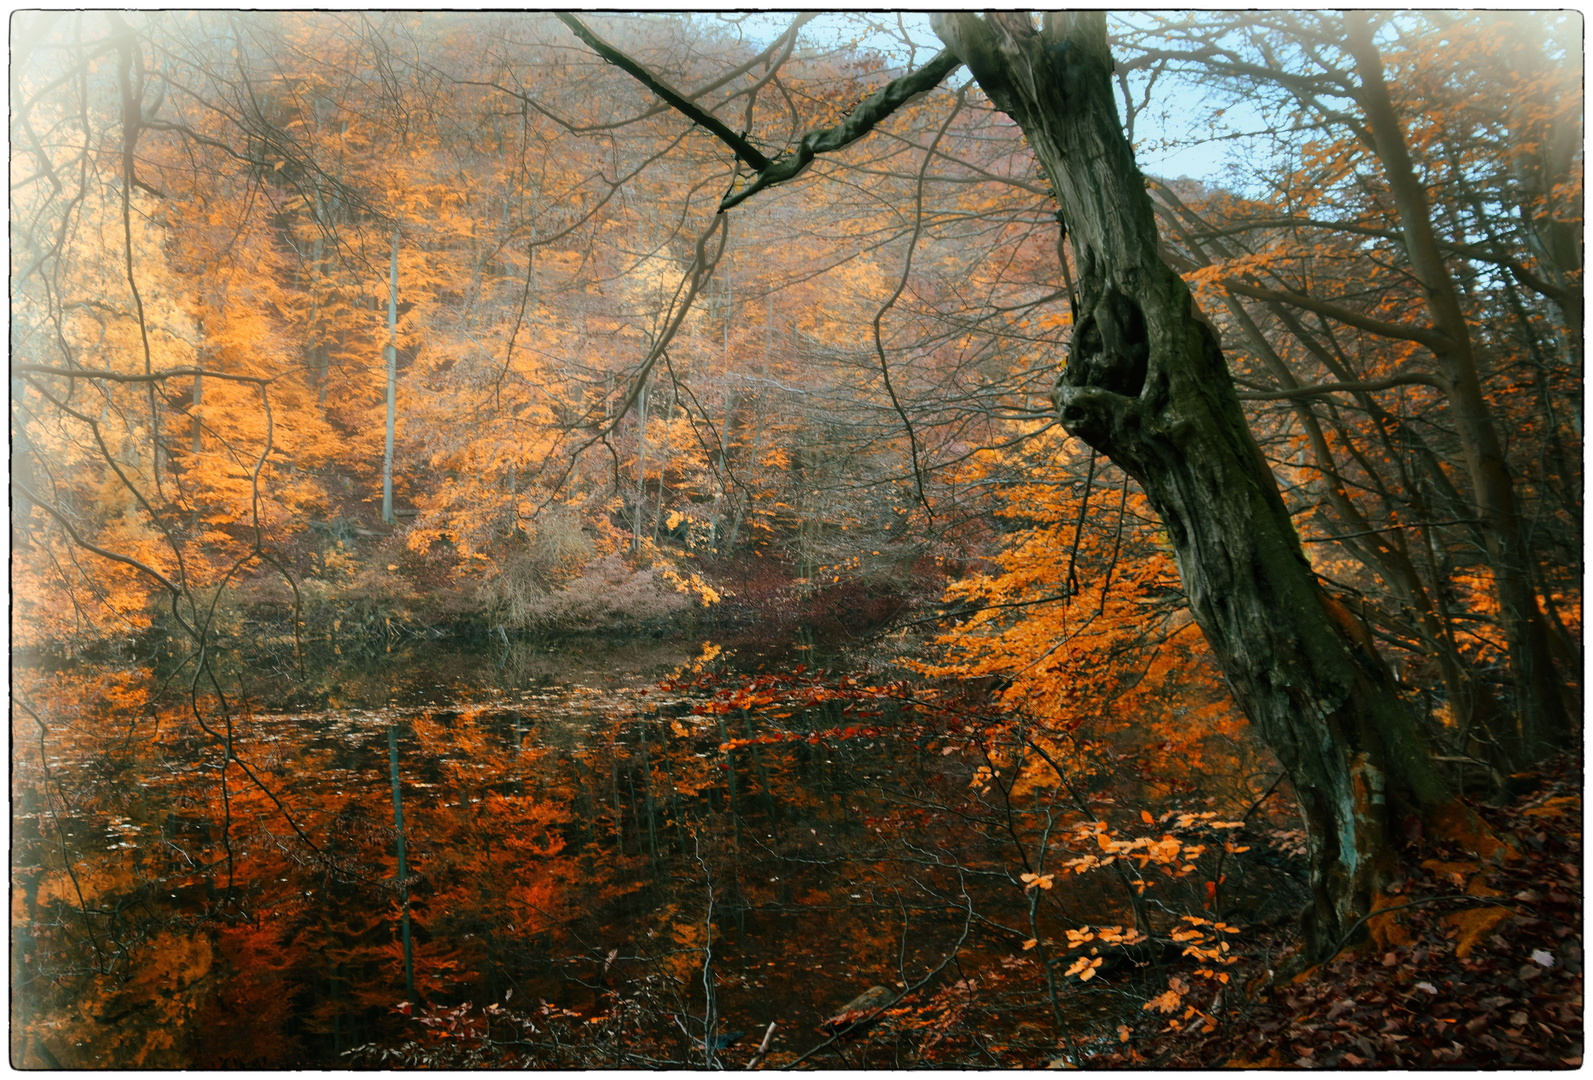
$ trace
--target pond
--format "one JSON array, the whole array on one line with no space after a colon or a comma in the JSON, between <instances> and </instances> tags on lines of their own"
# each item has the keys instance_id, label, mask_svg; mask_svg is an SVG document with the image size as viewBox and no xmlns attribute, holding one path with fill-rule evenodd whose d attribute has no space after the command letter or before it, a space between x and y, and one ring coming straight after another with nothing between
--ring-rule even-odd
<instances>
[{"instance_id":1,"label":"pond","mask_svg":"<svg viewBox=\"0 0 1593 1080\"><path fill-rule=\"evenodd\" d=\"M431 642L358 657L312 656L300 670L256 669L222 687L229 708L139 707L165 672L17 669L13 740L13 1063L24 1067L335 1067L359 1064L530 1064L623 1067L869 1066L1041 1064L1108 1034L1127 997L1103 980L1059 986L1060 962L1033 943L1037 918L1073 925L1133 922L1123 899L1092 878L1043 893L1020 880L1036 853L1034 807L1020 820L979 791L982 752L950 722L890 689L809 673L739 678L703 662L714 651L665 642L541 646L487 641L468 646ZM824 1021L876 986L866 1024L837 1038Z\"/></svg>"}]
</instances>

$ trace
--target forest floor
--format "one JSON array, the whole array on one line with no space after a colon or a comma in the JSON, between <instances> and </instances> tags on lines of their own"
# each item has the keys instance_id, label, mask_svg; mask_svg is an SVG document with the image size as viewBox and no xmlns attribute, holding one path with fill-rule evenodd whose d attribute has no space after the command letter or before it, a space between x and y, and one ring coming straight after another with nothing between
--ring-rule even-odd
<instances>
[{"instance_id":1,"label":"forest floor","mask_svg":"<svg viewBox=\"0 0 1593 1080\"><path fill-rule=\"evenodd\" d=\"M1474 806L1496 833L1519 848L1519 857L1500 863L1483 861L1416 833L1404 851L1409 876L1388 901L1389 915L1372 918L1369 938L1283 985L1266 985L1265 949L1275 956L1291 947L1284 930L1271 940L1258 940L1228 985L1202 1010L1192 989L1172 1017L1148 1011L1140 1032L1123 1029L1124 1046L1086 1061L1094 1067L1212 1068L1219 1067L1566 1069L1580 1067L1583 1054L1583 967L1581 866L1582 772L1579 758L1564 757L1545 762L1535 773L1511 778L1533 789L1504 807Z\"/></svg>"}]
</instances>

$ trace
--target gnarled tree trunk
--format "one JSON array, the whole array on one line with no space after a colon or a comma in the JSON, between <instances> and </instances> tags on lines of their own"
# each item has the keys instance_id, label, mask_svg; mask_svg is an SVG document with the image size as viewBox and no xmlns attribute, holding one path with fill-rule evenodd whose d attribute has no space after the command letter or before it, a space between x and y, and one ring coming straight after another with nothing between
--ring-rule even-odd
<instances>
[{"instance_id":1,"label":"gnarled tree trunk","mask_svg":"<svg viewBox=\"0 0 1593 1080\"><path fill-rule=\"evenodd\" d=\"M1103 13L1048 13L1039 31L1025 13L937 14L933 26L995 104L1018 122L1051 182L1071 239L1078 275L1078 318L1069 359L1054 393L1062 424L1139 480L1168 530L1194 616L1220 660L1233 693L1291 775L1309 833L1313 907L1307 914L1308 952L1328 952L1365 912L1395 866L1391 826L1404 811L1454 827L1470 820L1435 771L1409 711L1363 625L1323 592L1307 561L1276 484L1247 426L1214 333L1198 312L1186 285L1160 257L1153 207L1116 112Z\"/></svg>"}]
</instances>

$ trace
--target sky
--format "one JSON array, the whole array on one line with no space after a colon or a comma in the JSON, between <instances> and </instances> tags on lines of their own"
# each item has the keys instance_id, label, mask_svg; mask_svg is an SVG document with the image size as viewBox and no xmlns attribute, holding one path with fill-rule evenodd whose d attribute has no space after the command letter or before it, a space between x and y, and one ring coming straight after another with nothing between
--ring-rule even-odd
<instances>
[{"instance_id":1,"label":"sky","mask_svg":"<svg viewBox=\"0 0 1593 1080\"><path fill-rule=\"evenodd\" d=\"M1155 101L1137 118L1135 136L1137 162L1143 172L1167 179L1186 177L1216 185L1220 180L1231 155L1239 151L1242 142L1199 140L1197 127L1203 115L1201 89L1165 75L1157 84ZM840 12L822 14L804 27L802 36L811 41L850 36L906 65L911 52L899 37L904 29L909 42L918 47L916 57L919 64L939 50L941 44L931 28L927 12L876 13ZM781 34L790 24L790 12L761 12L737 17L745 34L762 44ZM882 31L869 32L862 22L870 18L882 27ZM1246 119L1237 110L1229 109L1228 121Z\"/></svg>"}]
</instances>

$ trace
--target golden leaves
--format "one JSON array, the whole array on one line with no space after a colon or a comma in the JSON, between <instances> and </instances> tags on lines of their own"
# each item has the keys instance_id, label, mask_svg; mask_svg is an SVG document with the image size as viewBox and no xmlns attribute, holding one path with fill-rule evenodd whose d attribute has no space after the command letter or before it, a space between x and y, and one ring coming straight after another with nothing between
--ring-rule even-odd
<instances>
[{"instance_id":1,"label":"golden leaves","mask_svg":"<svg viewBox=\"0 0 1593 1080\"><path fill-rule=\"evenodd\" d=\"M1149 1011L1154 1010L1167 1014L1177 1011L1182 1003L1182 994L1176 989L1169 989L1153 998L1142 1005L1142 1011Z\"/></svg>"},{"instance_id":2,"label":"golden leaves","mask_svg":"<svg viewBox=\"0 0 1593 1080\"><path fill-rule=\"evenodd\" d=\"M1562 817L1580 818L1582 803L1581 797L1572 795L1550 798L1539 805L1526 808L1522 812L1528 816L1545 818Z\"/></svg>"},{"instance_id":3,"label":"golden leaves","mask_svg":"<svg viewBox=\"0 0 1593 1080\"><path fill-rule=\"evenodd\" d=\"M1514 912L1502 907L1483 907L1448 913L1442 919L1460 931L1454 946L1456 959L1464 959L1469 956L1476 944L1502 922L1513 917Z\"/></svg>"},{"instance_id":4,"label":"golden leaves","mask_svg":"<svg viewBox=\"0 0 1593 1080\"><path fill-rule=\"evenodd\" d=\"M1065 975L1069 977L1077 975L1082 983L1094 977L1096 971L1102 963L1102 957L1080 957L1065 971Z\"/></svg>"}]
</instances>

